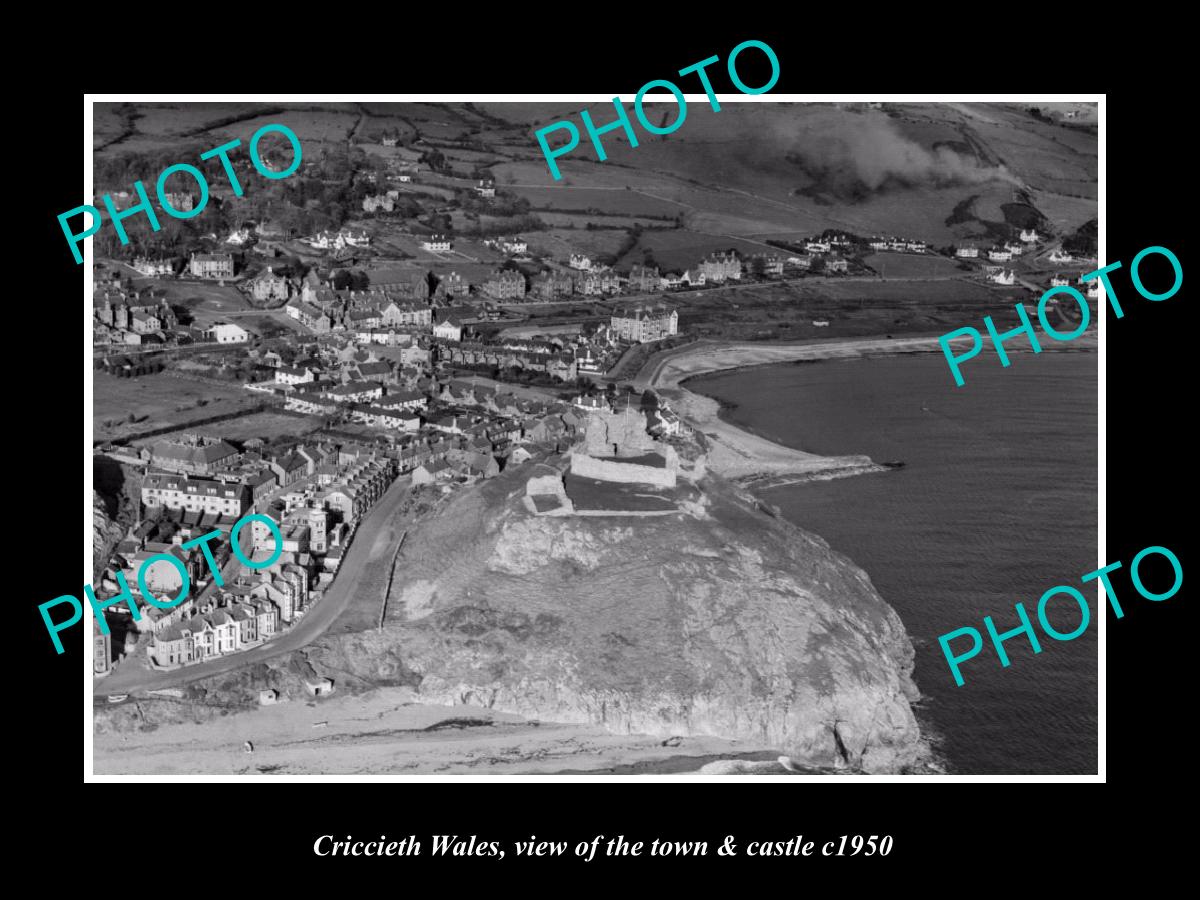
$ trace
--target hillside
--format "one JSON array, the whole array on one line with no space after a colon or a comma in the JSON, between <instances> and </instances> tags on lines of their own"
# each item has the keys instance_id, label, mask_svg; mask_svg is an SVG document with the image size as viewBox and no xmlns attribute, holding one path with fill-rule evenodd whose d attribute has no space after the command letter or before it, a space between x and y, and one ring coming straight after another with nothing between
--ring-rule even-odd
<instances>
[{"instance_id":1,"label":"hillside","mask_svg":"<svg viewBox=\"0 0 1200 900\"><path fill-rule=\"evenodd\" d=\"M684 125L671 135L659 137L640 131L636 149L617 131L603 137L609 159L599 162L585 132L579 147L559 160L564 179L553 181L532 132L538 127L563 118L579 124L579 104L548 103L408 104L290 103L268 104L96 104L94 144L98 162L130 154L155 154L176 147L182 158L223 141L248 138L258 125L281 121L296 130L309 161L358 143L373 156L415 156L436 149L451 167L466 173L481 165L489 167L502 191L527 198L559 235L566 223L552 209L587 211L565 230L582 229L588 220L622 228L632 210L652 209L656 215L677 216L699 244L736 238L757 242L842 228L861 234L894 233L943 245L960 239L999 237L1029 221L1052 233L1067 234L1096 216L1098 144L1093 106L1076 122L1039 116L1013 104L916 104L746 103L733 96L715 113L705 104L691 104ZM613 120L611 104L587 105L598 125ZM383 131L399 134L401 147L381 149L376 140ZM674 114L669 106L647 104L651 121ZM146 165L142 178L154 178L158 167ZM251 184L247 198L261 187Z\"/></svg>"},{"instance_id":2,"label":"hillside","mask_svg":"<svg viewBox=\"0 0 1200 900\"><path fill-rule=\"evenodd\" d=\"M920 754L917 725L910 709L912 649L897 617L875 592L866 574L815 537L749 507L722 483L707 479L706 506L695 514L661 519L531 518L496 481L481 492L462 496L404 547L385 631L345 636L310 657L315 665L377 679L393 661L420 676L420 698L438 703L471 700L493 708L557 721L602 723L614 731L656 734L703 734L761 740L813 765L845 762L872 771L893 771L914 763Z\"/></svg>"},{"instance_id":3,"label":"hillside","mask_svg":"<svg viewBox=\"0 0 1200 900\"><path fill-rule=\"evenodd\" d=\"M704 478L705 498L686 513L659 519L533 517L519 504L528 465L454 497L443 511L411 535L401 551L384 628L328 634L300 653L193 686L192 704L143 702L137 715L129 707L97 708L99 730L127 732L153 724L209 720L217 712L250 708L257 690L271 685L289 699L303 699L301 680L319 674L334 678L340 694L405 687L414 703L468 705L533 720L598 726L616 734L717 738L770 748L809 766L842 766L870 772L899 772L918 766L927 755L913 714L912 647L897 616L878 596L865 573L817 538L771 516L719 478Z\"/></svg>"}]
</instances>

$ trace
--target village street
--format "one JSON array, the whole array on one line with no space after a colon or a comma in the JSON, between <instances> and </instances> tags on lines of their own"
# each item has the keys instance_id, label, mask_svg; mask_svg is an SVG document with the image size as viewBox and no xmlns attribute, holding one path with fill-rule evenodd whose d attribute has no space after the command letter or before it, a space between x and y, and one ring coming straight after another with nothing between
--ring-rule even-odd
<instances>
[{"instance_id":1,"label":"village street","mask_svg":"<svg viewBox=\"0 0 1200 900\"><path fill-rule=\"evenodd\" d=\"M95 682L96 697L142 690L152 690L174 687L227 672L301 648L322 635L347 607L351 599L358 597L365 586L387 583L387 569L407 525L406 518L399 514L411 486L411 478L401 475L389 488L381 499L362 521L331 585L321 600L287 631L257 648L169 671L155 671L142 666L146 643L139 645L135 656L122 662L109 676ZM372 599L382 605L384 597L380 596Z\"/></svg>"}]
</instances>

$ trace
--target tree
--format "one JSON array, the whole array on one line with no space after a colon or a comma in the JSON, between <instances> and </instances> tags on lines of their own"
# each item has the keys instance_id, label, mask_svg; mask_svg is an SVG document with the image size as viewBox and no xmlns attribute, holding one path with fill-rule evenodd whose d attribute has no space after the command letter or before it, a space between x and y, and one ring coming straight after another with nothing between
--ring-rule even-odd
<instances>
[{"instance_id":1,"label":"tree","mask_svg":"<svg viewBox=\"0 0 1200 900\"><path fill-rule=\"evenodd\" d=\"M641 409L646 411L659 409L659 398L652 389L648 388L641 394Z\"/></svg>"}]
</instances>

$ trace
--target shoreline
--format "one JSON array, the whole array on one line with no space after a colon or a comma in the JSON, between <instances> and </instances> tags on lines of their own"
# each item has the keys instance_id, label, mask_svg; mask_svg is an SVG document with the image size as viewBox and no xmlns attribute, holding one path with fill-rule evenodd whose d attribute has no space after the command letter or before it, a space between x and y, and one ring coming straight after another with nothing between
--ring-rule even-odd
<instances>
[{"instance_id":1,"label":"shoreline","mask_svg":"<svg viewBox=\"0 0 1200 900\"><path fill-rule=\"evenodd\" d=\"M788 447L734 424L722 417L720 401L687 388L687 382L700 376L774 364L888 356L940 351L939 335L893 338L868 338L786 344L700 342L652 356L637 373L633 383L640 391L649 388L667 399L683 421L706 439L708 446L708 465L715 473L755 489L816 480L826 480L890 470L865 455L824 456ZM1043 352L1091 352L1097 349L1097 337L1092 331L1062 348L1045 348ZM1031 353L1031 350L1012 350L1008 353Z\"/></svg>"}]
</instances>

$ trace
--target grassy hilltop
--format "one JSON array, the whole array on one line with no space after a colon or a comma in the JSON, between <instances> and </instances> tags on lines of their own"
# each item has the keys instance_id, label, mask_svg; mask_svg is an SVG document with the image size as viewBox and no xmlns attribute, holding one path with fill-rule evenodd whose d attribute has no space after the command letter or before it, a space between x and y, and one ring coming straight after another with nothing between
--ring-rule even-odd
<instances>
[{"instance_id":1,"label":"grassy hilltop","mask_svg":"<svg viewBox=\"0 0 1200 900\"><path fill-rule=\"evenodd\" d=\"M751 104L732 101L716 113L705 104L690 103L686 121L677 132L660 138L639 131L639 146L633 149L620 131L603 136L609 160L599 163L585 133L578 148L558 161L565 177L556 183L551 177L532 133L536 128L565 117L579 124L578 107L563 104L205 103L97 105L94 130L97 160L213 145L236 138L245 142L262 125L279 121L297 132L309 160L358 144L373 157L413 159L437 150L450 170L490 169L502 191L527 198L558 232L593 224L622 228L644 216L643 225L679 217L701 250L712 242L751 251L765 239L811 234L833 226L865 234L896 233L942 245L963 238L987 236L989 225L1039 222L1058 233L1069 233L1096 216L1097 142L1094 125L1034 113L1013 104L887 104L878 109L851 104ZM597 124L612 120L611 105L588 106ZM648 104L648 117L654 122L672 110ZM384 133L398 138L397 147L380 146Z\"/></svg>"}]
</instances>

